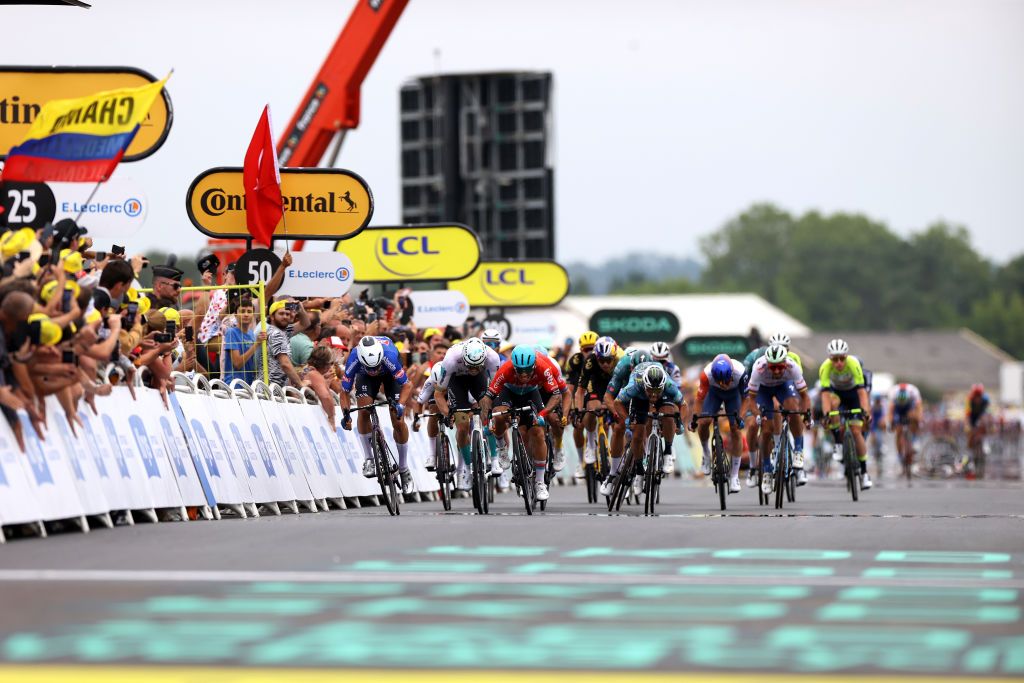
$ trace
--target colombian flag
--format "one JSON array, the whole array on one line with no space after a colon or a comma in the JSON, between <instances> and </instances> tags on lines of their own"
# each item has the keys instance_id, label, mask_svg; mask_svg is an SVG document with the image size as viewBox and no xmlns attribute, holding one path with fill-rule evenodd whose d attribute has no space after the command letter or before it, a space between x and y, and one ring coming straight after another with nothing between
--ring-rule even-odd
<instances>
[{"instance_id":1,"label":"colombian flag","mask_svg":"<svg viewBox=\"0 0 1024 683\"><path fill-rule=\"evenodd\" d=\"M140 87L107 91L81 98L50 101L43 106L23 143L11 149L2 172L2 180L32 182L60 181L67 182L101 182L108 179L127 149L170 75L160 81Z\"/></svg>"}]
</instances>

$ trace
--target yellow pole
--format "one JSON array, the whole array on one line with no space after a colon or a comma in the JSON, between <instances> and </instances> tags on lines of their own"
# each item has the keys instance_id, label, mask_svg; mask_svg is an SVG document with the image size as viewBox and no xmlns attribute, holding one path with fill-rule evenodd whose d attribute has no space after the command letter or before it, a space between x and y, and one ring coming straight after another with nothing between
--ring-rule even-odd
<instances>
[{"instance_id":1,"label":"yellow pole","mask_svg":"<svg viewBox=\"0 0 1024 683\"><path fill-rule=\"evenodd\" d=\"M258 293L260 309L261 322L262 328L265 332L269 329L267 325L265 298L265 285L261 280L258 284ZM264 382L269 385L268 355L267 350L267 344L266 339L262 343L262 369Z\"/></svg>"}]
</instances>

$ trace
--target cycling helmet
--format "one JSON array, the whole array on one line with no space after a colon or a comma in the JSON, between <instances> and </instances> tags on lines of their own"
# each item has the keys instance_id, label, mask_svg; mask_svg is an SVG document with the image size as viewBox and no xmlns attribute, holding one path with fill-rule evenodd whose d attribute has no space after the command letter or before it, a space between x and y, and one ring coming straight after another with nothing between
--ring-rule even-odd
<instances>
[{"instance_id":1,"label":"cycling helmet","mask_svg":"<svg viewBox=\"0 0 1024 683\"><path fill-rule=\"evenodd\" d=\"M646 351L638 349L632 356L632 366L635 367L643 363L651 361L651 355Z\"/></svg>"},{"instance_id":2,"label":"cycling helmet","mask_svg":"<svg viewBox=\"0 0 1024 683\"><path fill-rule=\"evenodd\" d=\"M598 358L611 358L615 356L617 349L617 343L610 337L604 336L597 340L594 347L594 355Z\"/></svg>"},{"instance_id":3,"label":"cycling helmet","mask_svg":"<svg viewBox=\"0 0 1024 683\"><path fill-rule=\"evenodd\" d=\"M768 363L775 364L784 363L787 359L787 351L785 347L779 344L774 344L769 346L765 353L765 357Z\"/></svg>"},{"instance_id":4,"label":"cycling helmet","mask_svg":"<svg viewBox=\"0 0 1024 683\"><path fill-rule=\"evenodd\" d=\"M653 365L643 370L642 382L645 389L651 391L660 391L664 389L666 381L666 376L664 370L658 365Z\"/></svg>"},{"instance_id":5,"label":"cycling helmet","mask_svg":"<svg viewBox=\"0 0 1024 683\"><path fill-rule=\"evenodd\" d=\"M769 341L769 344L772 345L778 344L788 349L791 344L791 339L787 334L783 333L777 333L772 335Z\"/></svg>"},{"instance_id":6,"label":"cycling helmet","mask_svg":"<svg viewBox=\"0 0 1024 683\"><path fill-rule=\"evenodd\" d=\"M486 348L481 340L472 337L463 344L463 360L468 367L474 368L483 366L486 359Z\"/></svg>"},{"instance_id":7,"label":"cycling helmet","mask_svg":"<svg viewBox=\"0 0 1024 683\"><path fill-rule=\"evenodd\" d=\"M480 338L483 343L495 350L496 350L500 347L502 340L500 332L492 328L484 330Z\"/></svg>"},{"instance_id":8,"label":"cycling helmet","mask_svg":"<svg viewBox=\"0 0 1024 683\"><path fill-rule=\"evenodd\" d=\"M524 372L533 369L536 364L536 352L533 347L526 345L517 345L513 350L511 356L511 361L514 368L517 372Z\"/></svg>"},{"instance_id":9,"label":"cycling helmet","mask_svg":"<svg viewBox=\"0 0 1024 683\"><path fill-rule=\"evenodd\" d=\"M624 352L625 354L631 358L639 349L636 347L634 347L630 346L632 347L627 347Z\"/></svg>"},{"instance_id":10,"label":"cycling helmet","mask_svg":"<svg viewBox=\"0 0 1024 683\"><path fill-rule=\"evenodd\" d=\"M443 363L438 362L431 368L430 375L430 379L434 384L436 386L440 384L446 373Z\"/></svg>"},{"instance_id":11,"label":"cycling helmet","mask_svg":"<svg viewBox=\"0 0 1024 683\"><path fill-rule=\"evenodd\" d=\"M976 383L971 387L970 394L973 396L979 396L983 394L985 390L984 386L980 383Z\"/></svg>"},{"instance_id":12,"label":"cycling helmet","mask_svg":"<svg viewBox=\"0 0 1024 683\"><path fill-rule=\"evenodd\" d=\"M650 348L650 353L654 360L661 361L669 360L671 353L669 345L663 341L653 342Z\"/></svg>"},{"instance_id":13,"label":"cycling helmet","mask_svg":"<svg viewBox=\"0 0 1024 683\"><path fill-rule=\"evenodd\" d=\"M362 338L357 348L357 353L358 359L363 367L371 370L380 367L383 362L384 354L384 350L380 341L375 336L367 336Z\"/></svg>"},{"instance_id":14,"label":"cycling helmet","mask_svg":"<svg viewBox=\"0 0 1024 683\"><path fill-rule=\"evenodd\" d=\"M596 332L589 330L580 335L578 342L581 348L585 346L594 346L598 339L598 336Z\"/></svg>"},{"instance_id":15,"label":"cycling helmet","mask_svg":"<svg viewBox=\"0 0 1024 683\"><path fill-rule=\"evenodd\" d=\"M838 338L830 341L827 347L827 351L830 356L837 355L845 355L849 353L849 347L846 341Z\"/></svg>"},{"instance_id":16,"label":"cycling helmet","mask_svg":"<svg viewBox=\"0 0 1024 683\"><path fill-rule=\"evenodd\" d=\"M711 369L711 376L714 381L721 383L731 382L733 378L733 366L730 358L725 355L721 355L713 361Z\"/></svg>"}]
</instances>

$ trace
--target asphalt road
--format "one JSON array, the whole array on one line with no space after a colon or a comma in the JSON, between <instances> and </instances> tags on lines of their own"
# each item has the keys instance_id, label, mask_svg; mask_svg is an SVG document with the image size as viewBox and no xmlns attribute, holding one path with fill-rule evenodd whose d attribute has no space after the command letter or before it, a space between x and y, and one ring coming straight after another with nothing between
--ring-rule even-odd
<instances>
[{"instance_id":1,"label":"asphalt road","mask_svg":"<svg viewBox=\"0 0 1024 683\"><path fill-rule=\"evenodd\" d=\"M711 487L672 479L663 489L661 515L646 518L635 507L614 516L586 502L582 487L553 487L548 512L526 517L517 497L500 495L487 518L472 513L469 499L455 500L453 512L443 513L439 501L404 505L397 519L378 506L330 513L147 525L11 541L0 552L0 680L35 680L32 676L74 676L81 680L224 680L228 672L245 681L252 667L276 667L274 677L299 680L299 669L347 670L348 680L409 678L410 668L423 680L432 671L450 682L458 671L496 681L522 670L557 671L560 682L595 673L686 672L691 680L732 672L752 681L773 673L805 674L817 680L850 674L875 676L1018 677L1024 675L1024 509L1021 484L976 482L877 486L854 504L839 482L812 482L782 511L759 507L753 489L730 497L728 512L720 513Z\"/></svg>"}]
</instances>

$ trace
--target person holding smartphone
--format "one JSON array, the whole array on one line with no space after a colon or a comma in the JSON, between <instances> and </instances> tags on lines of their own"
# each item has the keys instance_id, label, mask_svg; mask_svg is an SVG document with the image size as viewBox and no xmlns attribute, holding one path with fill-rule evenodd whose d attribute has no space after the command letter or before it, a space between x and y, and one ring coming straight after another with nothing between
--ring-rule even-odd
<instances>
[{"instance_id":1,"label":"person holding smartphone","mask_svg":"<svg viewBox=\"0 0 1024 683\"><path fill-rule=\"evenodd\" d=\"M234 311L238 325L224 329L223 354L223 380L230 385L232 380L239 379L249 384L262 376L262 368L257 366L258 349L267 338L266 332L257 328L253 306L251 298L243 296Z\"/></svg>"}]
</instances>

